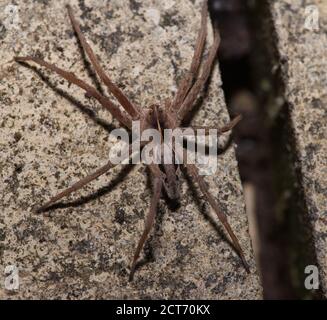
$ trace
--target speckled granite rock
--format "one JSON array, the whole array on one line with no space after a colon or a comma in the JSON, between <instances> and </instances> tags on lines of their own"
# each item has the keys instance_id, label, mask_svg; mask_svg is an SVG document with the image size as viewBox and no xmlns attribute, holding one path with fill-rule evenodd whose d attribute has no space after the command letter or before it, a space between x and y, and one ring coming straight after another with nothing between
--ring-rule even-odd
<instances>
[{"instance_id":1,"label":"speckled granite rock","mask_svg":"<svg viewBox=\"0 0 327 320\"><path fill-rule=\"evenodd\" d=\"M297 0L279 0L272 2L271 7L278 38L278 49L282 60L281 67L285 85L286 99L291 109L292 130L296 139L297 153L297 164L302 176L302 181L309 218L312 225L315 249L319 266L321 287L327 297L327 228L326 193L327 177L326 171L327 153L326 137L327 73L327 61L326 57L327 49L327 2L322 0L307 1ZM319 30L315 21L315 9L319 14ZM315 6L310 9L309 5Z\"/></svg>"},{"instance_id":2,"label":"speckled granite rock","mask_svg":"<svg viewBox=\"0 0 327 320\"><path fill-rule=\"evenodd\" d=\"M0 201L0 297L65 299L126 298L184 298L259 299L261 294L250 242L242 192L233 147L219 161L220 170L216 175L206 178L222 207L227 213L251 266L252 274L248 275L232 248L222 235L221 227L202 200L194 201L194 196L183 178L182 205L177 211L170 211L162 199L154 232L145 250L147 262L135 274L134 282L128 283L128 273L134 249L143 229L144 217L149 205L150 193L147 183L147 172L143 166L119 167L63 201L62 207L43 215L32 214L32 207L43 202L56 193L105 163L112 143L108 133L118 123L93 100L86 97L82 91L40 68L42 75L49 76L49 82L42 81L36 72L13 62L14 55L36 54L73 72L90 83L94 80L84 64L64 6L66 1L26 1L19 1L17 25L6 24L0 31L0 100L1 104L0 133ZM103 1L70 1L86 36L99 56L107 72L126 92L133 101L143 106L163 100L176 90L176 83L189 66L200 21L200 1L119 0ZM205 102L195 117L194 122L221 125L229 121L220 85L218 69L216 66ZM4 267L15 264L19 269L20 287L15 292L4 289ZM57 90L63 90L64 96Z\"/></svg>"}]
</instances>

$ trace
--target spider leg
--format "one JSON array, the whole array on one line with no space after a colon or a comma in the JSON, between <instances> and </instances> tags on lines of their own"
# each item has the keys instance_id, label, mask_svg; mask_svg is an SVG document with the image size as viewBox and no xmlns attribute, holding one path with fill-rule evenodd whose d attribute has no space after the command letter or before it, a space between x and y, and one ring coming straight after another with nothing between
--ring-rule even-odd
<instances>
[{"instance_id":1,"label":"spider leg","mask_svg":"<svg viewBox=\"0 0 327 320\"><path fill-rule=\"evenodd\" d=\"M221 134L227 132L231 130L241 121L242 117L243 116L239 115L237 116L227 124L221 128L212 127L192 126L190 127L194 130L199 130L204 129L206 135L210 134L210 130L217 130L218 134Z\"/></svg>"},{"instance_id":2,"label":"spider leg","mask_svg":"<svg viewBox=\"0 0 327 320\"><path fill-rule=\"evenodd\" d=\"M192 60L190 69L187 75L183 78L175 96L173 102L171 106L171 110L178 110L182 104L192 85L194 80L197 75L201 62L201 57L204 49L207 32L207 17L208 15L207 0L203 1L201 16L201 25L196 42L194 54Z\"/></svg>"},{"instance_id":3,"label":"spider leg","mask_svg":"<svg viewBox=\"0 0 327 320\"><path fill-rule=\"evenodd\" d=\"M211 72L215 59L220 42L220 36L218 30L214 30L214 41L211 47L207 58L204 64L202 72L200 77L196 81L193 86L188 93L177 113L178 123L180 123L188 113L192 110L193 104L197 97L199 93L202 89L207 81Z\"/></svg>"},{"instance_id":4,"label":"spider leg","mask_svg":"<svg viewBox=\"0 0 327 320\"><path fill-rule=\"evenodd\" d=\"M242 249L237 238L228 222L226 215L221 211L218 204L214 198L209 191L204 179L200 175L197 167L193 164L183 164L186 168L188 172L198 184L201 191L206 199L214 210L218 218L223 225L226 230L231 238L234 246L237 252L240 257L245 268L248 273L250 273L250 269L247 263ZM187 161L187 154L184 148L182 152L178 147L177 149L173 148L179 158L179 162L183 163L182 159L183 160Z\"/></svg>"},{"instance_id":5,"label":"spider leg","mask_svg":"<svg viewBox=\"0 0 327 320\"><path fill-rule=\"evenodd\" d=\"M41 212L48 208L48 207L64 197L65 197L76 191L77 191L86 185L100 176L104 174L111 169L118 165L117 163L113 163L109 160L105 165L98 169L94 172L83 178L75 183L71 186L50 199L50 200L36 210L37 212ZM129 145L129 157L131 156L131 152L133 148L133 145Z\"/></svg>"},{"instance_id":6,"label":"spider leg","mask_svg":"<svg viewBox=\"0 0 327 320\"><path fill-rule=\"evenodd\" d=\"M100 102L102 106L106 108L112 115L115 118L123 125L131 129L131 119L129 115L119 109L119 107L112 103L110 99L104 96L94 88L80 79L76 77L74 73L68 72L64 70L59 68L56 66L36 57L26 56L28 57L15 57L15 61L19 62L23 62L32 61L56 73L63 78L69 82L74 84L86 91L87 94L93 97Z\"/></svg>"},{"instance_id":7,"label":"spider leg","mask_svg":"<svg viewBox=\"0 0 327 320\"><path fill-rule=\"evenodd\" d=\"M227 132L233 129L242 119L242 115L240 114L238 115L227 124L221 128L219 129L217 130L222 133Z\"/></svg>"},{"instance_id":8,"label":"spider leg","mask_svg":"<svg viewBox=\"0 0 327 320\"><path fill-rule=\"evenodd\" d=\"M129 281L132 281L135 271L138 257L148 237L154 222L157 210L158 202L159 202L163 184L163 178L160 172L153 170L151 166L149 166L154 176L153 187L153 193L152 197L149 211L145 221L145 225L144 230L136 248L133 259L130 273L129 277Z\"/></svg>"},{"instance_id":9,"label":"spider leg","mask_svg":"<svg viewBox=\"0 0 327 320\"><path fill-rule=\"evenodd\" d=\"M226 230L231 238L235 248L242 261L245 268L249 274L250 270L245 258L243 251L236 236L233 231L229 223L225 214L220 210L219 206L214 198L209 191L207 186L202 176L199 175L198 169L195 165L191 164L184 164L187 169L189 173L197 183L199 186L201 191L206 199L214 210L218 218L223 225Z\"/></svg>"},{"instance_id":10,"label":"spider leg","mask_svg":"<svg viewBox=\"0 0 327 320\"><path fill-rule=\"evenodd\" d=\"M89 183L105 173L116 165L113 164L109 161L107 164L97 170L93 173L89 175L75 183L71 186L58 194L50 199L50 200L36 210L37 212L41 212L43 211L56 202L61 199L80 189Z\"/></svg>"},{"instance_id":11,"label":"spider leg","mask_svg":"<svg viewBox=\"0 0 327 320\"><path fill-rule=\"evenodd\" d=\"M68 4L68 13L73 27L82 46L84 50L87 54L96 72L100 78L108 88L109 90L116 98L125 110L130 114L132 118L139 118L140 114L140 110L130 102L128 98L125 95L111 80L105 73L91 47L90 47L81 31L79 24L75 18L73 14L72 8Z\"/></svg>"}]
</instances>

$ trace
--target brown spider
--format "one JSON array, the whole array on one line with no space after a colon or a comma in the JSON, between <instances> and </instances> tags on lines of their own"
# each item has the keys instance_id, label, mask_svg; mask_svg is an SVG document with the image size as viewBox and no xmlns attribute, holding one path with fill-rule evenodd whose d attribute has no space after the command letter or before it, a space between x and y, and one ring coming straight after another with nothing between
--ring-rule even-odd
<instances>
[{"instance_id":1,"label":"brown spider","mask_svg":"<svg viewBox=\"0 0 327 320\"><path fill-rule=\"evenodd\" d=\"M167 101L164 107L160 105L154 105L145 109L133 104L105 73L98 61L93 51L85 39L78 23L74 17L70 6L68 6L68 13L73 27L82 46L98 75L123 108L124 112L108 98L70 72L65 71L52 64L46 62L40 58L28 56L14 58L18 62L32 61L56 73L63 78L86 91L87 95L92 97L99 101L102 106L106 108L119 123L128 129L132 129L132 121L139 120L141 124L141 131L150 128L159 129L174 129L180 126L186 115L191 111L195 100L209 78L219 45L220 39L218 30L214 29L214 40L203 66L202 74L198 75L201 63L201 57L203 53L206 40L208 11L206 1L204 1L201 14L201 24L190 69L188 73L183 79L172 101ZM139 255L148 236L155 219L157 207L163 188L165 189L169 199L175 199L179 196L177 171L180 165L174 164L165 164L161 166L154 164L148 164L153 180L153 194L143 233L140 239L133 258L129 279L132 280ZM216 201L209 191L203 178L194 164L182 164L198 184L201 191L232 239L233 244L248 273L249 268L240 245L227 220L226 216L220 209ZM60 199L71 194L105 173L116 165L110 161L93 173L82 179L52 198L36 211L43 211ZM217 132L221 133L231 130L242 118L239 116ZM132 154L132 144L129 144L129 158ZM184 154L177 154L178 159ZM207 133L208 129L203 127ZM142 146L146 145L142 141Z\"/></svg>"}]
</instances>

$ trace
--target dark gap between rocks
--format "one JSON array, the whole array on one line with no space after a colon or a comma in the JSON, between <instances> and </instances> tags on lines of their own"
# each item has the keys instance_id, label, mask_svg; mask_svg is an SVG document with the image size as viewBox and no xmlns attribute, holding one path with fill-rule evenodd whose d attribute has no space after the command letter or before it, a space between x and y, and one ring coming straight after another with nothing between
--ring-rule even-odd
<instances>
[{"instance_id":1,"label":"dark gap between rocks","mask_svg":"<svg viewBox=\"0 0 327 320\"><path fill-rule=\"evenodd\" d=\"M279 58L276 48L276 39L270 14L268 0L253 1L235 0L210 0L209 6L214 23L218 24L222 40L218 55L225 96L231 118L238 114L243 114L243 119L234 131L234 140L238 146L236 151L241 179L243 185L250 225L250 232L264 291L264 299L306 299L319 298L320 294L314 294L304 288L304 269L306 265L315 264L314 248L312 244L312 236L307 218L305 199L301 187L301 173L294 167L296 151L290 125L290 117L288 105L284 101L284 90L281 76L278 71L278 65L284 62Z\"/></svg>"}]
</instances>

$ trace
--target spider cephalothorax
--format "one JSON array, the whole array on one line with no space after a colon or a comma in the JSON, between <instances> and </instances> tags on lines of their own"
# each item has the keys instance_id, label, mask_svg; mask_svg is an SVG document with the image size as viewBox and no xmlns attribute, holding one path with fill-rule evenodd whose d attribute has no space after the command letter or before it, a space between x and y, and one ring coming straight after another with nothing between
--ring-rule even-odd
<instances>
[{"instance_id":1,"label":"spider cephalothorax","mask_svg":"<svg viewBox=\"0 0 327 320\"><path fill-rule=\"evenodd\" d=\"M110 93L116 98L120 105L116 105L106 96L71 73L64 70L37 57L16 57L15 61L22 62L32 61L54 72L71 83L86 91L89 96L94 98L118 120L121 125L131 130L133 121L140 121L141 132L147 129L155 129L161 131L167 129L175 129L179 127L186 116L192 109L194 103L209 77L220 42L219 32L215 29L213 43L203 64L202 73L199 72L207 34L207 4L204 0L201 16L201 24L190 69L179 85L178 90L171 101L167 101L162 105L156 104L144 109L132 103L125 95L111 80L105 73L99 63L93 51L86 41L77 22L72 13L72 9L68 6L68 13L74 29L81 44L97 74L107 87ZM250 271L239 243L228 222L226 216L220 209L216 201L209 191L203 178L195 165L182 162L185 149L181 152L173 149L171 156L179 159L178 163L164 163L160 165L155 163L148 164L153 180L153 194L148 214L145 223L145 228L137 247L133 259L130 274L130 280L133 276L139 255L149 234L155 218L158 202L164 189L169 199L175 200L179 198L179 168L182 164L197 184L232 239L234 247L239 255L247 271ZM117 165L108 160L108 163L83 179L77 182L67 189L59 193L38 209L39 212L47 209L58 200L76 191ZM237 117L224 127L218 130L218 134L231 130L241 118ZM132 156L133 145L130 143L128 156ZM201 127L206 134L210 128ZM145 146L147 142L141 142L141 147Z\"/></svg>"}]
</instances>

